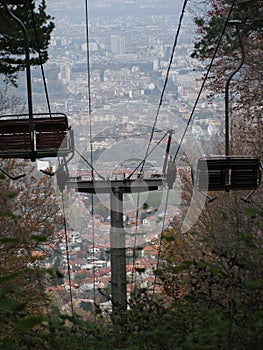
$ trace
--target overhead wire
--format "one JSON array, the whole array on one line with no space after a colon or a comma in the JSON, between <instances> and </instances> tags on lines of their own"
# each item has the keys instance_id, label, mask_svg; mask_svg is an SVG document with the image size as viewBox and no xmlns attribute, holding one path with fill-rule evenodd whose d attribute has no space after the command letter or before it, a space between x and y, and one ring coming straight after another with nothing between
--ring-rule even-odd
<instances>
[{"instance_id":1,"label":"overhead wire","mask_svg":"<svg viewBox=\"0 0 263 350\"><path fill-rule=\"evenodd\" d=\"M233 8L236 0L233 0L229 11L226 19L224 25L223 29L220 35L213 55L200 89L197 98L195 102L189 118L185 129L177 148L175 155L173 159L174 163L181 147L184 138L193 116L197 105L199 101L200 97L211 69L218 50L222 39L224 35L228 22L232 13ZM165 206L166 210L165 209L164 215L161 233L157 258L157 271L158 271L160 264L160 259L162 248L162 243L163 237L162 237L164 229L164 225L166 217L166 213L168 204L168 199L169 191L168 189L167 194ZM154 285L154 290L153 288L154 292L156 287L157 281L157 274L155 274Z\"/></svg>"},{"instance_id":2,"label":"overhead wire","mask_svg":"<svg viewBox=\"0 0 263 350\"><path fill-rule=\"evenodd\" d=\"M36 24L35 17L33 4L34 3L29 0L30 6L31 15L32 19L33 27L35 35L36 40L36 44L39 57L40 64L42 77L44 87L45 95L46 100L48 109L51 118L52 115L50 101L48 91L45 74L44 70L42 57L41 55L40 44L38 35L36 27Z\"/></svg>"},{"instance_id":3,"label":"overhead wire","mask_svg":"<svg viewBox=\"0 0 263 350\"><path fill-rule=\"evenodd\" d=\"M139 201L140 197L138 192L137 194L136 206L135 225L135 234L133 247L132 254L132 275L131 286L131 290L136 288L136 270L135 266L136 260L136 249L137 241L138 229L139 211Z\"/></svg>"},{"instance_id":4,"label":"overhead wire","mask_svg":"<svg viewBox=\"0 0 263 350\"><path fill-rule=\"evenodd\" d=\"M236 0L233 0L229 11L226 19L224 25L223 29L219 37L217 44L205 75L203 80L199 91L193 107L187 122L186 126L182 135L173 159L173 161L175 161L180 150L185 136L188 129L192 120L193 116L200 98L207 80L215 59L223 37L225 33L227 26L228 23L234 7Z\"/></svg>"},{"instance_id":5,"label":"overhead wire","mask_svg":"<svg viewBox=\"0 0 263 350\"><path fill-rule=\"evenodd\" d=\"M96 174L100 179L105 180L105 179L94 167L91 163L75 148L75 152L80 156L83 161L87 163L94 173L96 173Z\"/></svg>"},{"instance_id":6,"label":"overhead wire","mask_svg":"<svg viewBox=\"0 0 263 350\"><path fill-rule=\"evenodd\" d=\"M152 128L150 138L148 142L144 158L128 177L128 179L131 178L134 173L141 167L140 172L141 173L143 173L143 171L145 164L146 160L149 156L166 136L169 133L167 132L164 136L150 151L150 148L154 135L162 104L164 95L167 85L172 64L175 51L177 45L178 39L182 24L184 15L188 0L185 0L182 9L181 14L179 20L178 26L173 45L171 54L170 59L166 73L164 84L161 94L158 106L157 111ZM139 199L137 199L137 203L136 218L138 218L139 207L138 202L139 204ZM166 213L168 202L168 195L169 191L168 189L167 196L165 206L165 213ZM133 268L134 270L135 259L133 259ZM164 227L165 218L163 220L163 225ZM135 243L133 244L136 244L136 236L135 239ZM136 233L137 231L137 226L136 227ZM135 250L135 245L134 247L134 252ZM154 281L154 285L155 287L155 283ZM137 225L137 221L136 224Z\"/></svg>"},{"instance_id":7,"label":"overhead wire","mask_svg":"<svg viewBox=\"0 0 263 350\"><path fill-rule=\"evenodd\" d=\"M89 37L89 6L88 0L85 0L85 18L86 34L87 54L86 58L87 62L87 72L88 94L88 104L89 126L89 130L90 142L89 140L90 148L90 156L91 174L91 178L94 182L94 177L93 154L93 144L92 116L91 93L91 77L90 60ZM91 194L91 209L92 233L92 246L93 268L93 292L94 304L96 301L95 299L96 295L95 287L96 281L96 276L94 264L95 256L95 233L94 210L94 196L95 195ZM85 158L81 156L83 160ZM102 178L101 176L98 177Z\"/></svg>"},{"instance_id":8,"label":"overhead wire","mask_svg":"<svg viewBox=\"0 0 263 350\"><path fill-rule=\"evenodd\" d=\"M38 33L37 33L35 17L33 3L29 0L30 6L31 15L33 26L34 31L36 39L37 51L38 51L41 69L42 78L44 86L45 95L48 109L51 118L52 114L50 102L48 90L47 86L45 73L43 65L43 61L41 55L40 45L39 40ZM72 282L70 265L69 254L69 249L68 234L65 209L64 196L63 191L62 190L62 205L63 221L65 236L66 252L67 266L67 270L69 282L69 286L70 302L72 316L74 316L73 296L72 289Z\"/></svg>"},{"instance_id":9,"label":"overhead wire","mask_svg":"<svg viewBox=\"0 0 263 350\"><path fill-rule=\"evenodd\" d=\"M159 116L163 101L164 94L167 86L170 72L176 47L181 29L182 24L186 7L188 2L188 0L184 0L184 1L180 16L178 26L173 45L169 63L167 69L164 83L159 102L157 109L157 113L156 114L151 132L150 138L147 146L144 159L145 159L142 163L141 172L143 171L144 166L146 158L147 158L151 144L151 143L153 139L156 126Z\"/></svg>"},{"instance_id":10,"label":"overhead wire","mask_svg":"<svg viewBox=\"0 0 263 350\"><path fill-rule=\"evenodd\" d=\"M147 155L137 166L129 175L127 178L128 181L135 173L140 167L142 165L146 162L147 159L153 152L164 139L167 136L168 132L166 132L164 136L158 141L156 145L154 145L154 147L149 151ZM142 173L142 170L141 171Z\"/></svg>"},{"instance_id":11,"label":"overhead wire","mask_svg":"<svg viewBox=\"0 0 263 350\"><path fill-rule=\"evenodd\" d=\"M89 39L89 13L88 0L85 0L85 18L86 34L87 54L86 58L87 64L87 74L88 94L88 106L89 124L90 144L90 156L92 168L92 180L94 175L93 172L93 149L92 128L92 115L91 94L91 77L90 60Z\"/></svg>"},{"instance_id":12,"label":"overhead wire","mask_svg":"<svg viewBox=\"0 0 263 350\"><path fill-rule=\"evenodd\" d=\"M36 27L36 23L34 9L34 3L29 0L29 4L34 32L36 41L36 46L39 57L40 67L41 65L41 71L45 94L48 110L50 117L52 117L52 113L46 80L46 78L43 65L43 61L41 53L39 37L37 31ZM72 316L74 314L73 300L72 287L72 282L70 265L69 254L69 247L68 234L66 218L65 210L64 195L62 190L62 203L63 219L65 235L66 252L67 258L67 264L69 284L70 300ZM105 179L97 172L96 172L92 164L92 137L91 139L91 165L81 154L81 158L88 163L91 168L92 174L92 179L94 176L94 171L100 178ZM90 76L89 57L88 59L88 63L89 97L89 114L91 115L90 80ZM86 22L88 17L87 0L86 2ZM90 132L92 135L91 126L91 117L90 120ZM88 28L87 31L87 43L89 42L88 35ZM89 53L89 50L86 51ZM95 288L94 291L95 294ZM93 251L94 253L94 248Z\"/></svg>"},{"instance_id":13,"label":"overhead wire","mask_svg":"<svg viewBox=\"0 0 263 350\"><path fill-rule=\"evenodd\" d=\"M51 116L52 114L50 102L48 90L46 80L43 62L41 55L39 40L38 34L36 28L35 14L34 13L33 3L29 0L32 20L34 31L36 39L37 49L39 57L43 82L44 86L45 95L49 113ZM94 167L92 163L93 163L93 152L91 149L91 162L87 162L89 161L75 148L76 153L78 153L83 160L89 165L93 173L96 173L98 177L102 179L102 181L106 179L101 175L99 173ZM87 53L88 71L88 86L90 87L90 67L89 53ZM91 97L90 90L89 89L88 97L89 113L91 113L91 100L90 95ZM90 125L90 132L92 135L91 126L91 122ZM89 36L88 31L87 33L87 39ZM86 16L88 16L88 12L87 11ZM86 51L89 52L89 50ZM92 143L91 146L92 148Z\"/></svg>"},{"instance_id":14,"label":"overhead wire","mask_svg":"<svg viewBox=\"0 0 263 350\"><path fill-rule=\"evenodd\" d=\"M51 116L52 114L50 102L47 85L44 68L43 63L43 61L41 57L41 53L38 34L36 28L35 14L34 13L33 3L29 0L30 4L31 15L33 24L34 31L36 39L37 49L39 57L41 69L42 77L43 82L44 86L45 95L49 113ZM78 153L83 160L90 166L91 170L97 174L101 179L105 180L105 178L96 171L93 165L92 166L93 160L93 153L91 150L91 162L88 162L88 160L82 156L80 152L76 149L75 148L76 153ZM87 53L88 57L88 86L90 86L90 82L89 53ZM89 113L91 113L91 105L90 92L89 90L88 97ZM91 124L90 126L90 131L91 129Z\"/></svg>"},{"instance_id":15,"label":"overhead wire","mask_svg":"<svg viewBox=\"0 0 263 350\"><path fill-rule=\"evenodd\" d=\"M67 268L69 283L69 287L70 301L72 316L74 316L73 296L72 289L72 285L71 272L69 254L69 248L68 233L67 226L65 209L64 196L63 191L62 193L62 207L63 217L63 221L65 236L66 254L67 264Z\"/></svg>"},{"instance_id":16,"label":"overhead wire","mask_svg":"<svg viewBox=\"0 0 263 350\"><path fill-rule=\"evenodd\" d=\"M160 267L160 258L162 249L163 235L166 218L169 199L169 196L170 190L168 187L167 191L165 201L164 213L162 222L162 226L160 234L158 249L157 259L156 266L156 271L158 271ZM155 292L157 281L157 275L156 272L154 276L153 289L153 293Z\"/></svg>"}]
</instances>

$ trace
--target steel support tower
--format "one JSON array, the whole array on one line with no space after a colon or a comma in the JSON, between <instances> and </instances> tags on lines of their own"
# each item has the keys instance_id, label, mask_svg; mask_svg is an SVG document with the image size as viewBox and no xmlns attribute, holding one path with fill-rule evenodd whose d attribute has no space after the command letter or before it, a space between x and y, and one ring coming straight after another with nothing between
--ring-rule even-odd
<instances>
[{"instance_id":1,"label":"steel support tower","mask_svg":"<svg viewBox=\"0 0 263 350\"><path fill-rule=\"evenodd\" d=\"M123 224L123 195L127 193L136 193L154 191L158 190L164 183L164 178L153 178L147 179L139 178L137 179L109 180L73 180L67 181L67 188L75 189L78 192L94 194L99 193L109 194L110 198L110 209L111 217L110 240L111 268L111 287L112 309L113 314L117 314L121 312L126 312L127 308L127 290L126 267L126 255L125 232Z\"/></svg>"}]
</instances>

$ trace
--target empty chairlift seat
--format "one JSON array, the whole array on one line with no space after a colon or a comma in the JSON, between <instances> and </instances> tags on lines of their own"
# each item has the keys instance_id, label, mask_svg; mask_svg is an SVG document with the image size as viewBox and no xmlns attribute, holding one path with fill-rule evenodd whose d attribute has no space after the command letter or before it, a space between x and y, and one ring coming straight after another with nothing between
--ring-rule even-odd
<instances>
[{"instance_id":1,"label":"empty chairlift seat","mask_svg":"<svg viewBox=\"0 0 263 350\"><path fill-rule=\"evenodd\" d=\"M228 156L219 156L215 157L206 157L199 159L197 166L195 180L195 185L198 190L203 191L218 191L241 190L255 190L260 185L261 179L261 172L262 168L260 159L256 157Z\"/></svg>"},{"instance_id":2,"label":"empty chairlift seat","mask_svg":"<svg viewBox=\"0 0 263 350\"><path fill-rule=\"evenodd\" d=\"M48 114L34 114L33 120L31 122L28 115L14 116L4 116L0 118L0 158L13 158L30 159L33 161L38 158L66 156L73 151L73 135L68 125L68 121L66 115L59 113L52 113L51 116Z\"/></svg>"}]
</instances>

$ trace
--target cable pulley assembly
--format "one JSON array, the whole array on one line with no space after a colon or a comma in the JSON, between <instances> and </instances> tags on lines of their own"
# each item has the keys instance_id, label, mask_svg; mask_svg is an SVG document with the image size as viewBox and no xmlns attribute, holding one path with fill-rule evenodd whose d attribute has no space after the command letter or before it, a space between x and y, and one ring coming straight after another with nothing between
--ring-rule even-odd
<instances>
[{"instance_id":1,"label":"cable pulley assembly","mask_svg":"<svg viewBox=\"0 0 263 350\"><path fill-rule=\"evenodd\" d=\"M177 168L175 162L170 159L168 163L167 170L167 174L166 179L168 187L168 189L172 189L174 185L176 179L177 173Z\"/></svg>"}]
</instances>

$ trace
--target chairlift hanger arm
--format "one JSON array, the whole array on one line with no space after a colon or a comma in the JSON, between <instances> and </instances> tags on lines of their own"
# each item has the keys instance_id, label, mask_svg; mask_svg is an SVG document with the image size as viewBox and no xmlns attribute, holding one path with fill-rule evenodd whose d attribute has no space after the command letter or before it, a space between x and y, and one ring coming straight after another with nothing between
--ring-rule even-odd
<instances>
[{"instance_id":1,"label":"chairlift hanger arm","mask_svg":"<svg viewBox=\"0 0 263 350\"><path fill-rule=\"evenodd\" d=\"M163 141L167 134L167 131L164 136L158 141L156 145L154 145L152 149L148 152L146 156L138 165L127 178L127 180L130 180L131 178L140 167L143 168L144 165L147 159L161 142Z\"/></svg>"},{"instance_id":2,"label":"chairlift hanger arm","mask_svg":"<svg viewBox=\"0 0 263 350\"><path fill-rule=\"evenodd\" d=\"M29 37L28 32L25 25L9 8L6 2L6 0L3 0L3 4L6 11L9 16L19 25L22 30L24 35L25 49L25 55L26 75L27 88L28 104L28 110L30 122L30 130L32 133L33 129L33 111L32 90L31 78L30 63L30 56L29 41Z\"/></svg>"},{"instance_id":3,"label":"chairlift hanger arm","mask_svg":"<svg viewBox=\"0 0 263 350\"><path fill-rule=\"evenodd\" d=\"M177 168L175 162L175 160L172 160L172 156L170 154L170 150L172 138L172 135L176 132L172 129L168 131L168 139L166 149L165 158L163 168L163 176L166 177L166 181L168 186L168 189L172 189L177 175Z\"/></svg>"},{"instance_id":4,"label":"chairlift hanger arm","mask_svg":"<svg viewBox=\"0 0 263 350\"><path fill-rule=\"evenodd\" d=\"M227 80L225 86L225 155L229 157L230 151L230 143L229 112L229 91L230 83L232 79L239 70L240 70L244 63L245 59L245 48L241 36L239 28L240 21L228 21L228 24L234 24L236 29L236 31L238 38L242 56L241 55L241 60L237 67L236 68L230 75Z\"/></svg>"},{"instance_id":5,"label":"chairlift hanger arm","mask_svg":"<svg viewBox=\"0 0 263 350\"><path fill-rule=\"evenodd\" d=\"M167 167L168 159L170 154L170 150L172 138L172 135L176 132L172 129L168 131L168 139L167 143L166 150L165 158L163 168L163 175L165 176L167 173Z\"/></svg>"},{"instance_id":6,"label":"chairlift hanger arm","mask_svg":"<svg viewBox=\"0 0 263 350\"><path fill-rule=\"evenodd\" d=\"M10 179L14 181L19 180L21 178L25 177L26 175L27 174L22 174L15 176L10 175L8 172L1 168L0 167L0 171Z\"/></svg>"}]
</instances>

